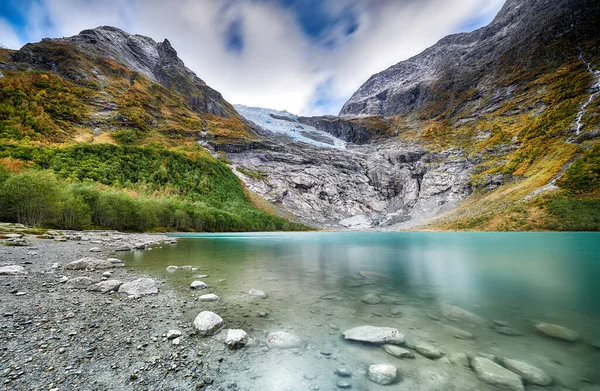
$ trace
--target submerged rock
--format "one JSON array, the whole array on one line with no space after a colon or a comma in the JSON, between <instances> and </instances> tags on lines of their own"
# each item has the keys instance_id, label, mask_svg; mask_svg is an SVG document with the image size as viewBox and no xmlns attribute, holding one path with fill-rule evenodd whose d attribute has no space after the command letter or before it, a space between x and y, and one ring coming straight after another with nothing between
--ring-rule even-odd
<instances>
[{"instance_id":1,"label":"submerged rock","mask_svg":"<svg viewBox=\"0 0 600 391\"><path fill-rule=\"evenodd\" d=\"M390 344L399 345L404 343L404 336L398 329L387 327L365 326L360 326L344 331L343 334L345 339L376 344Z\"/></svg>"},{"instance_id":2,"label":"submerged rock","mask_svg":"<svg viewBox=\"0 0 600 391\"><path fill-rule=\"evenodd\" d=\"M481 381L494 386L502 390L513 391L524 391L524 387L520 376L508 370L486 358L480 357L474 357L471 362L471 365L476 375Z\"/></svg>"},{"instance_id":3,"label":"submerged rock","mask_svg":"<svg viewBox=\"0 0 600 391\"><path fill-rule=\"evenodd\" d=\"M168 266L166 269L167 272L173 272L179 269L179 267L174 265L170 265L172 266Z\"/></svg>"},{"instance_id":4,"label":"submerged rock","mask_svg":"<svg viewBox=\"0 0 600 391\"><path fill-rule=\"evenodd\" d=\"M497 325L497 326L492 327L494 331L500 334L506 335L509 336L521 336L524 334L518 330L508 326Z\"/></svg>"},{"instance_id":5,"label":"submerged rock","mask_svg":"<svg viewBox=\"0 0 600 391\"><path fill-rule=\"evenodd\" d=\"M122 281L114 279L110 279L92 285L88 287L88 290L93 291L101 292L102 293L106 293L114 291L118 291L119 287L124 283Z\"/></svg>"},{"instance_id":6,"label":"submerged rock","mask_svg":"<svg viewBox=\"0 0 600 391\"><path fill-rule=\"evenodd\" d=\"M157 294L160 286L160 282L152 279L146 278L140 278L123 284L120 286L118 292L121 293L125 293L131 296L138 297L148 295Z\"/></svg>"},{"instance_id":7,"label":"submerged rock","mask_svg":"<svg viewBox=\"0 0 600 391\"><path fill-rule=\"evenodd\" d=\"M455 338L462 339L474 339L474 335L470 333L452 326L447 325L446 324L445 329L452 334Z\"/></svg>"},{"instance_id":8,"label":"submerged rock","mask_svg":"<svg viewBox=\"0 0 600 391\"><path fill-rule=\"evenodd\" d=\"M465 321L477 324L484 324L485 320L478 316L462 308L453 305L443 304L442 307L442 312L443 316L449 319L457 321Z\"/></svg>"},{"instance_id":9,"label":"submerged rock","mask_svg":"<svg viewBox=\"0 0 600 391\"><path fill-rule=\"evenodd\" d=\"M194 281L190 284L190 288L192 289L201 290L207 289L209 286L205 283L201 281Z\"/></svg>"},{"instance_id":10,"label":"submerged rock","mask_svg":"<svg viewBox=\"0 0 600 391\"><path fill-rule=\"evenodd\" d=\"M25 275L28 273L27 272L24 267L23 267L19 265L9 265L11 266L6 266L0 267L0 275L8 276L9 275Z\"/></svg>"},{"instance_id":11,"label":"submerged rock","mask_svg":"<svg viewBox=\"0 0 600 391\"><path fill-rule=\"evenodd\" d=\"M397 358L415 358L414 354L409 350L398 346L389 344L386 344L382 346L385 352Z\"/></svg>"},{"instance_id":12,"label":"submerged rock","mask_svg":"<svg viewBox=\"0 0 600 391\"><path fill-rule=\"evenodd\" d=\"M388 364L375 364L369 366L367 372L367 376L369 380L377 384L382 385L388 385L394 383L397 379L397 369L395 366Z\"/></svg>"},{"instance_id":13,"label":"submerged rock","mask_svg":"<svg viewBox=\"0 0 600 391\"><path fill-rule=\"evenodd\" d=\"M576 342L579 338L578 333L572 330L562 326L553 324L545 323L540 323L535 325L536 330L543 335L553 338L559 339L570 342Z\"/></svg>"},{"instance_id":14,"label":"submerged rock","mask_svg":"<svg viewBox=\"0 0 600 391\"><path fill-rule=\"evenodd\" d=\"M515 360L505 359L500 362L505 368L518 375L527 383L542 386L547 386L552 383L552 379L547 373L540 369L534 366L527 363Z\"/></svg>"},{"instance_id":15,"label":"submerged rock","mask_svg":"<svg viewBox=\"0 0 600 391\"><path fill-rule=\"evenodd\" d=\"M415 345L415 350L422 355L426 357L431 359L435 359L439 358L443 356L443 352L441 350L434 346L424 342L417 342Z\"/></svg>"},{"instance_id":16,"label":"submerged rock","mask_svg":"<svg viewBox=\"0 0 600 391\"><path fill-rule=\"evenodd\" d=\"M289 348L300 347L304 346L304 341L299 337L293 334L282 331L277 332L273 332L268 335L266 342L269 347L274 348L278 348L282 349Z\"/></svg>"},{"instance_id":17,"label":"submerged rock","mask_svg":"<svg viewBox=\"0 0 600 391\"><path fill-rule=\"evenodd\" d=\"M265 299L268 297L267 293L266 293L263 291L255 289L250 289L248 293L250 295L258 298Z\"/></svg>"},{"instance_id":18,"label":"submerged rock","mask_svg":"<svg viewBox=\"0 0 600 391\"><path fill-rule=\"evenodd\" d=\"M220 301L220 297L215 294L204 294L206 295L201 295L198 299L199 301L206 302L211 302Z\"/></svg>"},{"instance_id":19,"label":"submerged rock","mask_svg":"<svg viewBox=\"0 0 600 391\"><path fill-rule=\"evenodd\" d=\"M453 353L448 356L449 361L453 364L462 365L465 367L469 367L469 359L466 353Z\"/></svg>"},{"instance_id":20,"label":"submerged rock","mask_svg":"<svg viewBox=\"0 0 600 391\"><path fill-rule=\"evenodd\" d=\"M217 314L213 312L209 311L203 311L198 314L192 323L201 336L205 336L212 335L216 333L224 324L223 319Z\"/></svg>"},{"instance_id":21,"label":"submerged rock","mask_svg":"<svg viewBox=\"0 0 600 391\"><path fill-rule=\"evenodd\" d=\"M381 297L378 296L378 295L371 293L366 295L361 298L361 301L367 304L375 305L376 304L380 304L382 301Z\"/></svg>"}]
</instances>

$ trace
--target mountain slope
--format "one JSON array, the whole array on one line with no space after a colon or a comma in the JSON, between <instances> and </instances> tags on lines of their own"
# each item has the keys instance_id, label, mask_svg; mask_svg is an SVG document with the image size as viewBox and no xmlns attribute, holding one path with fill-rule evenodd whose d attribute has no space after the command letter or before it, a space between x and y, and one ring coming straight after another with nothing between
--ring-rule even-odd
<instances>
[{"instance_id":1,"label":"mountain slope","mask_svg":"<svg viewBox=\"0 0 600 391\"><path fill-rule=\"evenodd\" d=\"M92 224L99 227L132 230L164 229L171 230L245 231L305 228L274 215L256 195L249 192L221 159L215 157L219 148L248 148L261 139L253 125L242 118L233 107L185 66L167 40L159 44L147 37L133 35L111 27L100 27L69 38L49 39L26 45L18 51L0 49L0 219L23 222L29 221L66 228L85 228ZM44 199L13 198L15 188L25 189L24 194L44 194ZM30 216L23 216L23 210L30 210ZM211 148L211 153L198 144Z\"/></svg>"},{"instance_id":2,"label":"mountain slope","mask_svg":"<svg viewBox=\"0 0 600 391\"><path fill-rule=\"evenodd\" d=\"M340 114L346 117L372 115L381 115L405 125L408 130L400 137L408 137L433 150L460 148L466 158L477 163L470 181L476 193L457 209L445 215L435 227L447 229L565 229L554 205L566 200L574 205L597 200L600 189L581 172L580 160L597 161L600 118L598 91L600 76L600 27L599 19L600 3L586 0L508 0L498 15L490 25L473 32L448 36L422 53L371 77L344 106ZM571 225L569 229L600 229L599 221L583 226ZM593 215L600 219L597 209ZM572 189L585 187L585 191ZM588 168L597 169L592 163Z\"/></svg>"}]
</instances>

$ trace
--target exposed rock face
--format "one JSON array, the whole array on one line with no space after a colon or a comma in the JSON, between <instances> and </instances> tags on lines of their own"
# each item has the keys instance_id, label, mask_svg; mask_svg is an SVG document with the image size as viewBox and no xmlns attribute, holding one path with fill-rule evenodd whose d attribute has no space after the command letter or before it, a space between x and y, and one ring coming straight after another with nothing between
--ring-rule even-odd
<instances>
[{"instance_id":1,"label":"exposed rock face","mask_svg":"<svg viewBox=\"0 0 600 391\"><path fill-rule=\"evenodd\" d=\"M540 44L549 47L553 42L569 37L574 42L582 42L598 32L581 26L593 26L593 19L600 9L598 2L582 0L508 0L492 23L473 32L450 35L420 54L399 63L369 78L343 106L339 115L347 117L378 115L387 117L414 113L437 101L440 105L432 114L436 115L457 103L450 99L440 102L440 98L458 96L463 92L489 87L495 74L505 74L507 65L520 64L523 58L527 58L532 49ZM558 67L561 56L543 59ZM571 43L572 55L576 57L576 45ZM474 99L482 98L477 93Z\"/></svg>"},{"instance_id":2,"label":"exposed rock face","mask_svg":"<svg viewBox=\"0 0 600 391\"><path fill-rule=\"evenodd\" d=\"M321 148L307 144L294 142L271 135L261 150L249 150L227 156L237 167L254 170L262 175L247 175L242 172L248 170L234 170L250 189L295 215L303 222L316 227L361 229L390 227L390 229L414 227L429 219L452 209L472 192L469 182L474 163L462 157L461 152L457 150L440 153L429 153L418 145L398 141L360 146L351 146L347 149Z\"/></svg>"},{"instance_id":3,"label":"exposed rock face","mask_svg":"<svg viewBox=\"0 0 600 391\"><path fill-rule=\"evenodd\" d=\"M87 80L89 76L82 70L74 71L67 67L63 68L53 60L45 50L44 43L63 43L73 45L79 49L83 54L93 57L108 58L118 62L133 70L138 72L161 84L167 88L176 90L186 98L192 110L227 117L236 115L235 109L222 98L221 94L211 88L186 67L173 48L168 40L158 43L151 38L145 36L130 34L118 28L107 26L102 26L94 29L83 30L77 36L57 39L45 39L40 43L28 44L13 54L13 62L18 63L25 63L38 70L59 72L65 78L76 81Z\"/></svg>"},{"instance_id":4,"label":"exposed rock face","mask_svg":"<svg viewBox=\"0 0 600 391\"><path fill-rule=\"evenodd\" d=\"M370 121L355 119L351 120L335 116L318 116L316 117L298 117L297 122L311 126L317 129L328 133L341 140L355 144L365 144L370 142L377 138L381 138L388 135L390 126L385 120L378 118L374 118Z\"/></svg>"}]
</instances>

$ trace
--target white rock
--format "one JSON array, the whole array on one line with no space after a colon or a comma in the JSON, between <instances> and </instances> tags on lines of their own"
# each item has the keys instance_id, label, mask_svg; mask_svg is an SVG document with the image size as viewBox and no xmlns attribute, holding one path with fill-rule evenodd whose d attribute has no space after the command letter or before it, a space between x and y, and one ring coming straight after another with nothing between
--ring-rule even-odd
<instances>
[{"instance_id":1,"label":"white rock","mask_svg":"<svg viewBox=\"0 0 600 391\"><path fill-rule=\"evenodd\" d=\"M118 291L119 287L124 283L122 281L114 279L110 279L92 285L88 287L88 290L93 291L101 292L102 293L107 293L109 292Z\"/></svg>"},{"instance_id":2,"label":"white rock","mask_svg":"<svg viewBox=\"0 0 600 391\"><path fill-rule=\"evenodd\" d=\"M544 323L540 323L535 325L536 330L540 333L546 336L553 338L559 339L570 342L576 342L579 338L578 333L572 330L562 326L554 324Z\"/></svg>"},{"instance_id":3,"label":"white rock","mask_svg":"<svg viewBox=\"0 0 600 391\"><path fill-rule=\"evenodd\" d=\"M181 337L177 337L172 340L171 341L172 344L178 346L176 345L180 345L181 341Z\"/></svg>"},{"instance_id":4,"label":"white rock","mask_svg":"<svg viewBox=\"0 0 600 391\"><path fill-rule=\"evenodd\" d=\"M199 301L206 302L211 302L220 301L220 297L215 294L204 294L206 295L201 295L198 299Z\"/></svg>"},{"instance_id":5,"label":"white rock","mask_svg":"<svg viewBox=\"0 0 600 391\"><path fill-rule=\"evenodd\" d=\"M190 284L190 288L192 289L199 290L203 290L209 288L209 286L205 283L201 281L194 281Z\"/></svg>"},{"instance_id":6,"label":"white rock","mask_svg":"<svg viewBox=\"0 0 600 391\"><path fill-rule=\"evenodd\" d=\"M249 339L248 334L244 330L240 329L228 329L223 332L224 336L223 337L223 342L232 350L240 348L244 346L248 343Z\"/></svg>"},{"instance_id":7,"label":"white rock","mask_svg":"<svg viewBox=\"0 0 600 391\"><path fill-rule=\"evenodd\" d=\"M160 282L152 279L146 278L141 278L122 284L117 292L124 293L135 297L139 297L158 293Z\"/></svg>"},{"instance_id":8,"label":"white rock","mask_svg":"<svg viewBox=\"0 0 600 391\"><path fill-rule=\"evenodd\" d=\"M481 381L494 386L502 390L513 391L524 391L524 387L522 383L521 377L486 358L482 357L474 357L471 361L471 365L476 375Z\"/></svg>"},{"instance_id":9,"label":"white rock","mask_svg":"<svg viewBox=\"0 0 600 391\"><path fill-rule=\"evenodd\" d=\"M224 325L224 321L220 316L213 312L207 311L203 311L196 316L193 323L194 327L196 328L200 335L205 336L211 335L217 332Z\"/></svg>"},{"instance_id":10,"label":"white rock","mask_svg":"<svg viewBox=\"0 0 600 391\"><path fill-rule=\"evenodd\" d=\"M249 295L257 297L263 299L267 298L268 296L265 292L260 290L254 289L250 289L248 293Z\"/></svg>"},{"instance_id":11,"label":"white rock","mask_svg":"<svg viewBox=\"0 0 600 391\"><path fill-rule=\"evenodd\" d=\"M442 357L443 353L443 352L434 346L424 342L418 342L415 346L415 350L422 355L428 358L432 359L436 359Z\"/></svg>"},{"instance_id":12,"label":"white rock","mask_svg":"<svg viewBox=\"0 0 600 391\"><path fill-rule=\"evenodd\" d=\"M398 329L387 327L365 326L360 326L344 331L343 334L345 339L376 344L390 344L399 345L404 343L404 337L402 333L400 333Z\"/></svg>"},{"instance_id":13,"label":"white rock","mask_svg":"<svg viewBox=\"0 0 600 391\"><path fill-rule=\"evenodd\" d=\"M552 383L552 379L547 373L540 369L527 363L515 360L509 359L502 360L502 364L505 368L518 375L527 383L537 385L543 386L547 386Z\"/></svg>"},{"instance_id":14,"label":"white rock","mask_svg":"<svg viewBox=\"0 0 600 391\"><path fill-rule=\"evenodd\" d=\"M119 267L125 266L123 262L119 260L114 258L110 258L106 260L90 257L85 257L78 260L71 262L64 266L65 269L73 270L96 269L105 269Z\"/></svg>"},{"instance_id":15,"label":"white rock","mask_svg":"<svg viewBox=\"0 0 600 391\"><path fill-rule=\"evenodd\" d=\"M173 272L177 270L178 270L179 267L177 266L171 265L166 268L167 272Z\"/></svg>"},{"instance_id":16,"label":"white rock","mask_svg":"<svg viewBox=\"0 0 600 391\"><path fill-rule=\"evenodd\" d=\"M358 215L339 221L339 224L347 228L352 229L366 229L371 228L372 225L369 219L364 215Z\"/></svg>"},{"instance_id":17,"label":"white rock","mask_svg":"<svg viewBox=\"0 0 600 391\"><path fill-rule=\"evenodd\" d=\"M281 331L273 332L268 335L266 342L268 347L273 348L278 348L282 349L289 348L300 347L304 346L304 341L299 337L293 334L287 332Z\"/></svg>"},{"instance_id":18,"label":"white rock","mask_svg":"<svg viewBox=\"0 0 600 391\"><path fill-rule=\"evenodd\" d=\"M60 266L60 263L53 263L51 267L52 269L56 269L60 268L61 264Z\"/></svg>"},{"instance_id":19,"label":"white rock","mask_svg":"<svg viewBox=\"0 0 600 391\"><path fill-rule=\"evenodd\" d=\"M170 340L180 337L182 334L182 332L178 330L169 330L167 333L167 339Z\"/></svg>"},{"instance_id":20,"label":"white rock","mask_svg":"<svg viewBox=\"0 0 600 391\"><path fill-rule=\"evenodd\" d=\"M119 252L124 251L131 251L133 249L132 246L125 244L127 245L122 245L115 248L115 251Z\"/></svg>"},{"instance_id":21,"label":"white rock","mask_svg":"<svg viewBox=\"0 0 600 391\"><path fill-rule=\"evenodd\" d=\"M91 252L99 252L103 251L101 249L97 247L94 247L89 250Z\"/></svg>"},{"instance_id":22,"label":"white rock","mask_svg":"<svg viewBox=\"0 0 600 391\"><path fill-rule=\"evenodd\" d=\"M369 366L367 372L367 376L369 380L377 384L382 385L388 385L394 383L397 379L397 369L395 366L388 364L375 364Z\"/></svg>"},{"instance_id":23,"label":"white rock","mask_svg":"<svg viewBox=\"0 0 600 391\"><path fill-rule=\"evenodd\" d=\"M28 273L27 272L23 266L17 265L9 265L11 266L6 266L0 267L0 275L25 275Z\"/></svg>"},{"instance_id":24,"label":"white rock","mask_svg":"<svg viewBox=\"0 0 600 391\"><path fill-rule=\"evenodd\" d=\"M59 283L65 283L70 279L66 276L63 276L59 279Z\"/></svg>"}]
</instances>

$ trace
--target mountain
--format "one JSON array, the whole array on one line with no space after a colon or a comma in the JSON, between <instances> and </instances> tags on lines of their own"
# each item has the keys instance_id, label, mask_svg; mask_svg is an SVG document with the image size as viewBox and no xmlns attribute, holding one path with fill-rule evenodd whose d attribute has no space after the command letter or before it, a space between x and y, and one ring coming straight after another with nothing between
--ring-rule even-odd
<instances>
[{"instance_id":1,"label":"mountain","mask_svg":"<svg viewBox=\"0 0 600 391\"><path fill-rule=\"evenodd\" d=\"M508 0L491 24L472 32L447 36L424 52L374 75L353 94L340 111L341 117L350 118L379 115L404 127L400 136L414 140L429 150L459 149L464 157L475 163L471 178L474 194L458 208L439 219L434 227L448 229L598 229L600 150L598 139L600 132L600 18L600 2L586 0Z\"/></svg>"},{"instance_id":2,"label":"mountain","mask_svg":"<svg viewBox=\"0 0 600 391\"><path fill-rule=\"evenodd\" d=\"M255 126L240 116L230 104L185 66L167 39L159 43L147 37L129 34L117 28L102 26L68 38L48 39L26 45L19 50L0 49L0 219L65 228L99 227L128 230L168 230L245 231L307 228L275 215L275 209L244 186L227 165L221 150L243 150L259 143L261 138ZM28 196L15 198L13 189L20 189Z\"/></svg>"}]
</instances>

